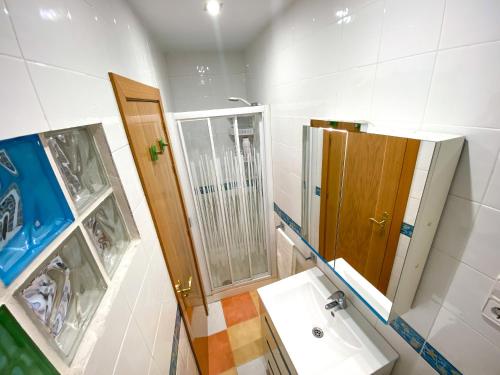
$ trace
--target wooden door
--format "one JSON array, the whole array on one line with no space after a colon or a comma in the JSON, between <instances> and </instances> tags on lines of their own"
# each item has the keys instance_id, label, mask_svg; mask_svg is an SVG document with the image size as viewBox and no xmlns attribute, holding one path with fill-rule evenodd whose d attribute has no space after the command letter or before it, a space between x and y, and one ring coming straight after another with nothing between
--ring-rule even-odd
<instances>
[{"instance_id":1,"label":"wooden door","mask_svg":"<svg viewBox=\"0 0 500 375\"><path fill-rule=\"evenodd\" d=\"M176 171L176 167L170 147L170 141L163 113L160 94L158 89L139 83L118 75L110 73L111 79L135 162L153 219L160 242L172 284L175 285L177 299L181 308L188 334L192 339L193 335L189 318L193 316L192 311L196 308L202 308L206 314L195 314L198 319L205 319L205 322L197 322L196 327L206 327L206 316L208 312L192 240L188 225L188 221ZM152 156L150 150L153 145L158 152L157 157ZM162 153L162 140L165 146Z\"/></svg>"},{"instance_id":2,"label":"wooden door","mask_svg":"<svg viewBox=\"0 0 500 375\"><path fill-rule=\"evenodd\" d=\"M347 139L348 133L344 131L323 132L322 166L320 208L319 248L320 253L325 259L330 260L334 259L335 253L336 231L340 206L340 202L342 186L344 166L344 160L347 143Z\"/></svg>"},{"instance_id":3,"label":"wooden door","mask_svg":"<svg viewBox=\"0 0 500 375\"><path fill-rule=\"evenodd\" d=\"M347 132L344 167L339 171L338 163L334 163L334 170L342 174L342 195L339 203L335 177L325 177L330 183L327 188L330 204L325 206L324 221L325 241L323 245L327 255L334 251L334 258L343 258L383 293L386 293L396 252L400 230L408 197L419 145L419 141L404 138L356 132ZM331 162L330 167L321 173L332 174ZM332 155L339 152L331 147L328 152ZM337 145L342 143L337 139Z\"/></svg>"}]
</instances>

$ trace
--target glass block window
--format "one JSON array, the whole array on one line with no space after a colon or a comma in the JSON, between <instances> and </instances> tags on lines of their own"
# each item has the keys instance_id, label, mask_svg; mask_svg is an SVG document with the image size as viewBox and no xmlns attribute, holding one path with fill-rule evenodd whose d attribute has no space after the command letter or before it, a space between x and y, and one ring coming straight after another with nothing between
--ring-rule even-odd
<instances>
[{"instance_id":1,"label":"glass block window","mask_svg":"<svg viewBox=\"0 0 500 375\"><path fill-rule=\"evenodd\" d=\"M58 375L57 371L33 342L26 332L22 328L10 312L5 306L0 306L0 374L19 374L42 375Z\"/></svg>"},{"instance_id":2,"label":"glass block window","mask_svg":"<svg viewBox=\"0 0 500 375\"><path fill-rule=\"evenodd\" d=\"M5 285L9 285L44 249L74 221L70 208L54 173L38 136L32 135L0 141L0 278Z\"/></svg>"},{"instance_id":3,"label":"glass block window","mask_svg":"<svg viewBox=\"0 0 500 375\"><path fill-rule=\"evenodd\" d=\"M79 343L106 290L106 284L79 229L77 229L61 244L47 260L42 267L32 274L16 293L16 297L28 314L53 346L69 364L73 358Z\"/></svg>"},{"instance_id":4,"label":"glass block window","mask_svg":"<svg viewBox=\"0 0 500 375\"><path fill-rule=\"evenodd\" d=\"M130 242L130 238L121 214L117 206L114 196L110 195L84 220L84 225L108 274L112 275L114 272Z\"/></svg>"},{"instance_id":5,"label":"glass block window","mask_svg":"<svg viewBox=\"0 0 500 375\"><path fill-rule=\"evenodd\" d=\"M93 138L87 128L75 128L54 133L50 133L47 137L49 147L68 190L79 212L83 210L97 198L109 185L102 163Z\"/></svg>"}]
</instances>

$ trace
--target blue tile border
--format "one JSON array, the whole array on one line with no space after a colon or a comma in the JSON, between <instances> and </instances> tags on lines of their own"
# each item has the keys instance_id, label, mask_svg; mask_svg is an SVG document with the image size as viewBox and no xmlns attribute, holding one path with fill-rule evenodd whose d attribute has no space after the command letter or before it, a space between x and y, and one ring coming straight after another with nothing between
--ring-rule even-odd
<instances>
[{"instance_id":1,"label":"blue tile border","mask_svg":"<svg viewBox=\"0 0 500 375\"><path fill-rule=\"evenodd\" d=\"M416 352L438 373L442 375L462 375L462 373L457 369L440 353L431 345L414 329L401 317L399 317L388 323ZM296 223L274 202L274 210L279 217L295 232L299 235L304 242L315 252L322 261L328 263L319 254L301 235L301 227ZM401 233L410 237L413 235L413 226L405 223L401 226ZM385 322L371 306L367 305L374 314L378 316L381 320ZM362 301L364 299L354 290L353 290ZM341 278L346 285L352 289L350 285Z\"/></svg>"},{"instance_id":2,"label":"blue tile border","mask_svg":"<svg viewBox=\"0 0 500 375\"><path fill-rule=\"evenodd\" d=\"M398 317L389 323L392 328L416 351L420 353L425 343L424 338L416 331L405 321L400 317Z\"/></svg>"},{"instance_id":3,"label":"blue tile border","mask_svg":"<svg viewBox=\"0 0 500 375\"><path fill-rule=\"evenodd\" d=\"M414 226L410 224L403 222L401 226L400 233L405 235L411 238L413 234Z\"/></svg>"},{"instance_id":4,"label":"blue tile border","mask_svg":"<svg viewBox=\"0 0 500 375\"><path fill-rule=\"evenodd\" d=\"M170 364L169 375L176 375L177 369L178 352L179 344L179 340L181 324L181 312L180 307L181 306L177 305L176 318L172 346Z\"/></svg>"},{"instance_id":5,"label":"blue tile border","mask_svg":"<svg viewBox=\"0 0 500 375\"><path fill-rule=\"evenodd\" d=\"M433 347L427 342L426 342L421 353L422 358L441 375L462 375L462 373L457 369L443 356Z\"/></svg>"},{"instance_id":6,"label":"blue tile border","mask_svg":"<svg viewBox=\"0 0 500 375\"><path fill-rule=\"evenodd\" d=\"M291 217L286 214L275 202L274 205L274 210L287 225L295 232L300 236L301 234L301 229L300 225L299 225L291 219Z\"/></svg>"}]
</instances>

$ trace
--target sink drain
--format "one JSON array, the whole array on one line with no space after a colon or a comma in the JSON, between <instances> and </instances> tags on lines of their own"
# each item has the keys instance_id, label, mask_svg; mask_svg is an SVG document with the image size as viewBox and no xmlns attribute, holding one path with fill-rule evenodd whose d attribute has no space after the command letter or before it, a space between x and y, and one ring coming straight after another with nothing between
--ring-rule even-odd
<instances>
[{"instance_id":1,"label":"sink drain","mask_svg":"<svg viewBox=\"0 0 500 375\"><path fill-rule=\"evenodd\" d=\"M324 334L322 329L318 327L314 327L312 330L312 333L314 337L318 338L322 338Z\"/></svg>"}]
</instances>

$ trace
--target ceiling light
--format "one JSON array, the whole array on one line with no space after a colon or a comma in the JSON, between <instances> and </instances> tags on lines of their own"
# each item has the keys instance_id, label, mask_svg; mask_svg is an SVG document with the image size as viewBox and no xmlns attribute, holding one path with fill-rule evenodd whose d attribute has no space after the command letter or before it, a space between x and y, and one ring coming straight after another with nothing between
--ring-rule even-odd
<instances>
[{"instance_id":1,"label":"ceiling light","mask_svg":"<svg viewBox=\"0 0 500 375\"><path fill-rule=\"evenodd\" d=\"M206 11L212 16L216 16L220 13L222 6L222 2L221 2L217 0L207 0L205 4L205 11Z\"/></svg>"}]
</instances>

